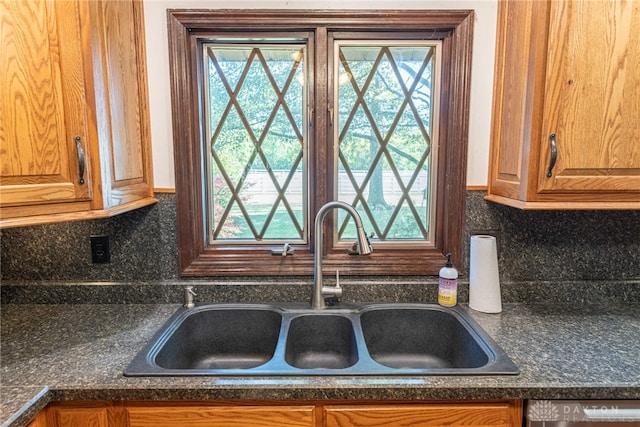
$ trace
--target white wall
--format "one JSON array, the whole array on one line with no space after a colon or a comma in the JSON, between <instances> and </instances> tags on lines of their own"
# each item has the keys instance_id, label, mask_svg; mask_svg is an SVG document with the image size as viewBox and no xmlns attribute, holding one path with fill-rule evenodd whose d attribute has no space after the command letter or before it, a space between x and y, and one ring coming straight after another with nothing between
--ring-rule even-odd
<instances>
[{"instance_id":1,"label":"white wall","mask_svg":"<svg viewBox=\"0 0 640 427\"><path fill-rule=\"evenodd\" d=\"M326 9L474 9L476 13L472 68L470 124L467 185L486 185L487 179L493 72L497 9L497 0L316 0L236 0L232 2L217 0L144 0L145 13L147 57L155 187L160 188L175 188L174 173L168 50L166 8L195 8L212 9L221 8Z\"/></svg>"}]
</instances>

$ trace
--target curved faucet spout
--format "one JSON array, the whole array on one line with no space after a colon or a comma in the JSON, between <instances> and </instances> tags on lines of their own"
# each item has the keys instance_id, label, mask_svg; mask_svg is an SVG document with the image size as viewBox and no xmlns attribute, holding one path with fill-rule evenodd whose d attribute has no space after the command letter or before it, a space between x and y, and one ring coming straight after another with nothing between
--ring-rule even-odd
<instances>
[{"instance_id":1,"label":"curved faucet spout","mask_svg":"<svg viewBox=\"0 0 640 427\"><path fill-rule=\"evenodd\" d=\"M332 295L331 289L325 288L323 285L322 266L323 244L322 225L326 216L330 210L337 208L345 209L355 221L357 233L357 250L360 255L369 255L373 250L363 227L362 221L360 216L353 206L341 201L332 201L323 205L319 210L315 218L314 235L315 250L314 255L314 270L313 289L311 303L311 308L316 309L321 309L326 307L324 297Z\"/></svg>"}]
</instances>

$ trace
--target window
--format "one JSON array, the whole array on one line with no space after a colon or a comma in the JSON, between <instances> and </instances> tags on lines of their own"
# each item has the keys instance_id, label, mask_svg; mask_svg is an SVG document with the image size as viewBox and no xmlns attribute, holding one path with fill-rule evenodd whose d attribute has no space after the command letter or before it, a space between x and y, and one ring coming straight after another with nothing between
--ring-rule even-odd
<instances>
[{"instance_id":1,"label":"window","mask_svg":"<svg viewBox=\"0 0 640 427\"><path fill-rule=\"evenodd\" d=\"M329 272L339 267L341 274L379 275L400 274L437 274L448 251L458 263L462 254L472 11L303 12L299 11L173 11L169 12L174 136L180 265L183 276L313 274L313 220L319 207L329 200L343 200L358 209L367 231L373 234L374 253L366 257L348 256L356 233L351 220L340 209L326 219L324 265ZM294 250L293 256L279 257L285 243Z\"/></svg>"},{"instance_id":2,"label":"window","mask_svg":"<svg viewBox=\"0 0 640 427\"><path fill-rule=\"evenodd\" d=\"M287 38L268 38L258 41L242 37L230 38L225 36L219 39L214 37L203 43L202 101L205 109L205 146L206 178L205 182L208 217L207 228L209 245L247 244L258 246L263 245L306 244L308 193L308 118L306 57L307 47L305 40L293 45Z\"/></svg>"},{"instance_id":3,"label":"window","mask_svg":"<svg viewBox=\"0 0 640 427\"><path fill-rule=\"evenodd\" d=\"M433 121L438 111L434 106L438 101L441 43L437 41L411 40L395 41L367 40L334 40L334 63L338 67L331 80L335 89L333 110L338 112L333 120L333 138L337 163L333 177L338 183L334 193L339 200L349 202L359 210L367 230L372 230L377 247L402 244L430 248L434 247L435 206L433 200L437 185L437 144L432 144L433 136L438 130ZM338 239L355 238L355 233L345 231L346 223L339 211Z\"/></svg>"}]
</instances>

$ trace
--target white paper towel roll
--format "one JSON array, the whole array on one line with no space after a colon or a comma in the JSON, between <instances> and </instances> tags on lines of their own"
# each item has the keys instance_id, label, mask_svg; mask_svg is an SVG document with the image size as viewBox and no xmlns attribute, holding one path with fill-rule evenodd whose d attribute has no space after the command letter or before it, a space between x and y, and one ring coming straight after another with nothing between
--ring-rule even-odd
<instances>
[{"instance_id":1,"label":"white paper towel roll","mask_svg":"<svg viewBox=\"0 0 640 427\"><path fill-rule=\"evenodd\" d=\"M497 246L495 237L486 235L471 235L470 250L469 302L470 308L479 311L487 313L499 313L502 311L500 287L497 251Z\"/></svg>"}]
</instances>

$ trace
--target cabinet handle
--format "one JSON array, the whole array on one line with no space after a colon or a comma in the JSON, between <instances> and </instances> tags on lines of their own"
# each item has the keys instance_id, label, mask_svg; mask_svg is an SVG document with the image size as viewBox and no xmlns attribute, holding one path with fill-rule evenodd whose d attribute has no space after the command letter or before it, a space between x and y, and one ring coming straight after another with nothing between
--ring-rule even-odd
<instances>
[{"instance_id":1,"label":"cabinet handle","mask_svg":"<svg viewBox=\"0 0 640 427\"><path fill-rule=\"evenodd\" d=\"M547 172L546 174L547 178L551 178L552 176L552 171L556 163L557 159L557 155L558 155L556 142L555 137L556 137L555 133L551 133L549 137L549 140L551 152L551 156Z\"/></svg>"},{"instance_id":2,"label":"cabinet handle","mask_svg":"<svg viewBox=\"0 0 640 427\"><path fill-rule=\"evenodd\" d=\"M85 184L84 173L85 175L85 156L84 151L82 147L81 138L80 136L75 136L74 140L75 140L77 151L79 167L79 176L78 183L81 185Z\"/></svg>"}]
</instances>

